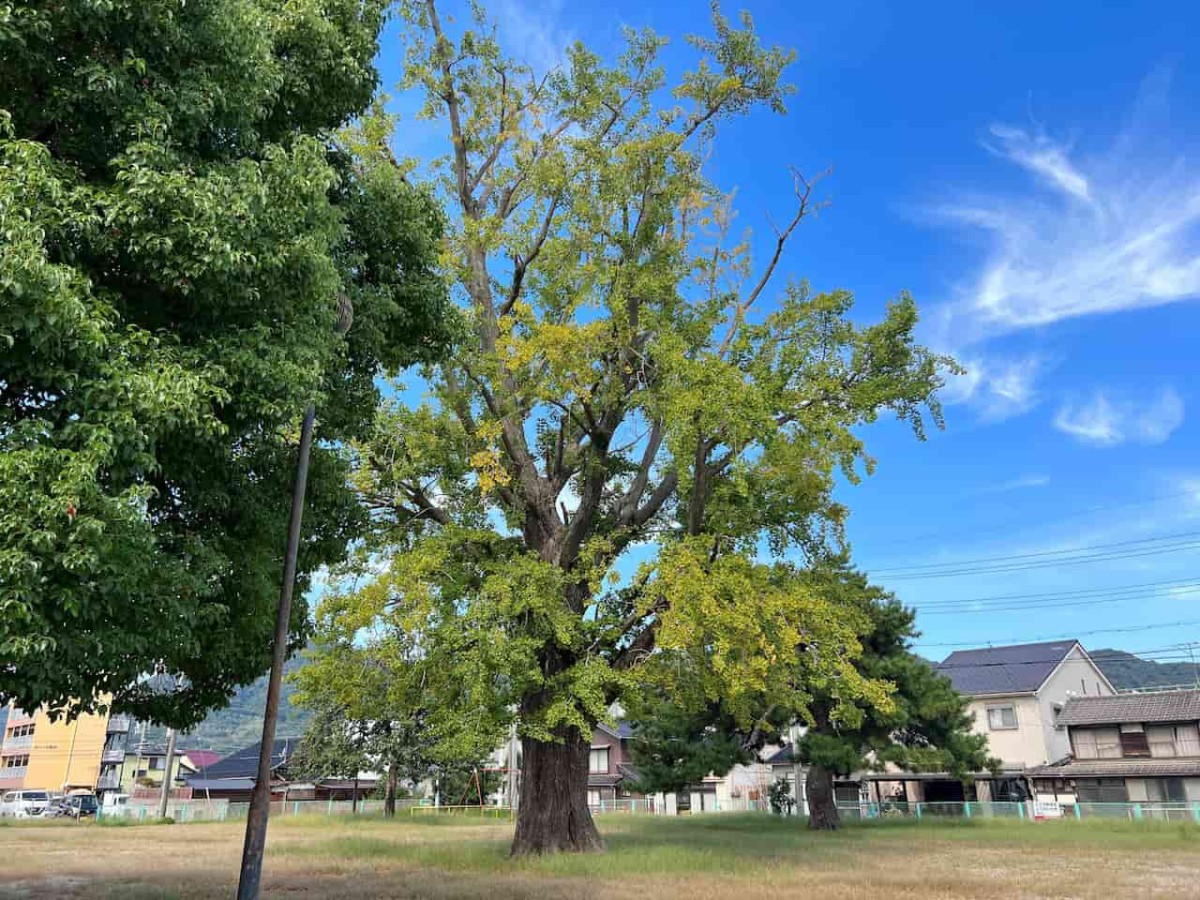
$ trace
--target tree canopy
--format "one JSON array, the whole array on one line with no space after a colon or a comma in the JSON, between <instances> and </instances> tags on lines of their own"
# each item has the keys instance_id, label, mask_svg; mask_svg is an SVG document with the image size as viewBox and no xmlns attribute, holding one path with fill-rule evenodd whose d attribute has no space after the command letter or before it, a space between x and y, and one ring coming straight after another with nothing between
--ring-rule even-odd
<instances>
[{"instance_id":1,"label":"tree canopy","mask_svg":"<svg viewBox=\"0 0 1200 900\"><path fill-rule=\"evenodd\" d=\"M111 694L117 707L186 727L267 668L293 470L296 423L308 402L317 402L319 416L300 564L302 592L316 567L340 559L365 520L349 489L339 445L364 431L378 402L377 373L434 358L448 340L447 296L435 266L444 219L430 193L411 185L378 137L388 130L368 113L378 78L373 62L385 12L383 0L112 0L0 5L0 553L0 694L25 706L82 709ZM182 677L183 690L163 698L141 687L140 677L160 662ZM338 296L353 302L355 325L343 340L334 329ZM299 639L308 611L298 602L292 624ZM365 113L365 127L351 133L344 126Z\"/></svg>"},{"instance_id":2,"label":"tree canopy","mask_svg":"<svg viewBox=\"0 0 1200 900\"><path fill-rule=\"evenodd\" d=\"M916 306L902 293L875 325L854 323L849 291L812 292L802 281L776 285L789 240L814 206L813 184L798 174L785 181L790 209L767 242L766 260L754 263L751 236L733 234L732 197L706 176L704 162L723 123L758 110L785 112L790 51L762 45L748 16L735 23L714 10L711 35L687 39L697 59L692 70L670 80L660 58L665 41L648 30L627 32L626 51L611 64L580 43L568 49L562 67L541 75L505 55L486 21L444 23L434 0L404 4L409 29L405 85L426 97L424 113L445 128L446 154L438 165L443 195L452 210L446 263L469 324L452 357L428 371L429 401L415 409L389 403L356 451L355 481L377 529L342 605L359 628L422 634L446 692L439 722L519 719L524 759L515 853L594 848L601 844L586 808L587 745L592 727L615 701L652 683L719 699L742 722L754 715L750 700L770 688L798 707L817 685L845 699L887 704L888 685L862 678L851 662L858 651L856 623L801 583L792 560L840 543L845 510L832 497L838 472L853 482L872 467L860 430L883 415L904 420L921 436L926 419L941 422L936 394L951 363L915 343ZM684 685L661 660L684 660L691 677Z\"/></svg>"},{"instance_id":3,"label":"tree canopy","mask_svg":"<svg viewBox=\"0 0 1200 900\"><path fill-rule=\"evenodd\" d=\"M961 778L997 767L998 762L988 756L986 737L973 733L966 703L946 678L910 649L915 636L914 612L840 562L816 567L803 576L810 586L839 607L859 613L861 653L853 663L863 679L892 686L888 704L855 700L852 713L839 708L846 702L841 693L817 688L803 708L789 707L774 691L757 698L761 723L771 727L744 728L728 715L719 701L684 709L662 696L652 696L628 710L636 732L630 748L645 791L677 791L710 773L726 774L735 764L749 762L768 740L778 743L794 723L804 727L794 746L794 759L807 769L810 822L817 828L837 827L838 816L833 793L833 776L892 767L908 771L943 772Z\"/></svg>"}]
</instances>

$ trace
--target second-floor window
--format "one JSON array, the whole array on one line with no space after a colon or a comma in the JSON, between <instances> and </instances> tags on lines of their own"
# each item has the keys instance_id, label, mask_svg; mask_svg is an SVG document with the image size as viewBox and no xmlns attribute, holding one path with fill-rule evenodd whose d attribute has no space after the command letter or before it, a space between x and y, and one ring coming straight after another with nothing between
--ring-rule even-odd
<instances>
[{"instance_id":1,"label":"second-floor window","mask_svg":"<svg viewBox=\"0 0 1200 900\"><path fill-rule=\"evenodd\" d=\"M11 756L5 759L5 768L22 768L28 766L29 756L27 755L23 755L19 756Z\"/></svg>"},{"instance_id":2,"label":"second-floor window","mask_svg":"<svg viewBox=\"0 0 1200 900\"><path fill-rule=\"evenodd\" d=\"M589 759L589 773L607 773L609 770L609 748L605 747L591 748Z\"/></svg>"},{"instance_id":3,"label":"second-floor window","mask_svg":"<svg viewBox=\"0 0 1200 900\"><path fill-rule=\"evenodd\" d=\"M1074 755L1079 759L1093 759L1120 758L1123 754L1120 734L1117 728L1102 728L1072 729L1071 738L1074 749Z\"/></svg>"},{"instance_id":4,"label":"second-floor window","mask_svg":"<svg viewBox=\"0 0 1200 900\"><path fill-rule=\"evenodd\" d=\"M1012 704L989 706L987 710L988 724L990 730L1013 730L1018 728L1018 723L1015 708Z\"/></svg>"},{"instance_id":5,"label":"second-floor window","mask_svg":"<svg viewBox=\"0 0 1200 900\"><path fill-rule=\"evenodd\" d=\"M35 733L35 725L31 723L20 726L16 726L9 730L9 738L17 738L29 736Z\"/></svg>"},{"instance_id":6,"label":"second-floor window","mask_svg":"<svg viewBox=\"0 0 1200 900\"><path fill-rule=\"evenodd\" d=\"M1189 757L1200 756L1200 731L1195 724L1181 725L1148 726L1146 730L1151 757Z\"/></svg>"}]
</instances>

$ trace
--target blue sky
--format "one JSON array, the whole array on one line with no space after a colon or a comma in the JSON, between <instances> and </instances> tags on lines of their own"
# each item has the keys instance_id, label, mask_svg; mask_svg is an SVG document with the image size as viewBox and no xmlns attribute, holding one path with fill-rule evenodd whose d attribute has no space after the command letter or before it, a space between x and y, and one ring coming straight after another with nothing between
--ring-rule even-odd
<instances>
[{"instance_id":1,"label":"blue sky","mask_svg":"<svg viewBox=\"0 0 1200 900\"><path fill-rule=\"evenodd\" d=\"M856 561L919 611L923 653L940 658L959 645L1079 635L1085 646L1151 651L1200 639L1200 512L1195 336L1200 327L1200 117L1200 61L1191 50L1200 27L1200 8L1184 3L893 3L848 1L837 4L748 3L763 39L798 50L791 77L799 89L784 118L763 113L725 128L711 165L715 181L738 192L739 223L769 236L768 214L787 217L792 164L809 175L833 167L819 189L830 205L803 227L781 270L821 289L848 288L857 295L856 316L868 321L900 290L910 291L923 309L922 340L957 357L970 371L946 390L946 429L922 444L893 422L863 432L879 465L876 476L841 492L852 511L849 533ZM619 50L621 25L650 26L673 39L667 63L687 64L682 36L707 24L707 5L699 0L574 4L505 0L489 5L508 47L542 68L555 62L565 44L580 37L603 54ZM421 157L436 145L431 126L404 118L396 135L397 152ZM1014 556L989 572L949 576L899 568ZM387 88L401 76L398 35L392 28L379 63ZM1056 563L1075 549L1112 544L1107 560L1074 566ZM1001 611L966 602L995 596L1018 596ZM393 108L411 113L412 102L398 96Z\"/></svg>"}]
</instances>

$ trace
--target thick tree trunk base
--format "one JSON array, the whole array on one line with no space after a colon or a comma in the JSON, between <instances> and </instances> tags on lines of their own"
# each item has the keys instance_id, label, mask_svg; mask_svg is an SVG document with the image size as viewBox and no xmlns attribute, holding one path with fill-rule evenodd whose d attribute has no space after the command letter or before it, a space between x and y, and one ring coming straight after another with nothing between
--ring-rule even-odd
<instances>
[{"instance_id":1,"label":"thick tree trunk base","mask_svg":"<svg viewBox=\"0 0 1200 900\"><path fill-rule=\"evenodd\" d=\"M587 784L590 741L575 728L564 733L562 744L537 741L527 738L522 740L522 767L516 831L511 850L513 856L601 851L605 847L587 806Z\"/></svg>"},{"instance_id":2,"label":"thick tree trunk base","mask_svg":"<svg viewBox=\"0 0 1200 900\"><path fill-rule=\"evenodd\" d=\"M815 830L837 830L840 825L840 817L837 809L832 772L823 766L813 765L808 770L806 777L806 789L809 809L808 828Z\"/></svg>"}]
</instances>

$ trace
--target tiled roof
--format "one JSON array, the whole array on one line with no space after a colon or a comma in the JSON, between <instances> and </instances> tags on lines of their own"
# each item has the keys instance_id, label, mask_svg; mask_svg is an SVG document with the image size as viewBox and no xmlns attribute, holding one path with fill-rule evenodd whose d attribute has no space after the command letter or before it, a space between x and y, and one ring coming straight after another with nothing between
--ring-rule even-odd
<instances>
[{"instance_id":1,"label":"tiled roof","mask_svg":"<svg viewBox=\"0 0 1200 900\"><path fill-rule=\"evenodd\" d=\"M634 733L631 725L626 720L619 720L615 726L610 726L605 723L598 723L597 728L613 737L621 739L628 739L632 737Z\"/></svg>"},{"instance_id":2,"label":"tiled roof","mask_svg":"<svg viewBox=\"0 0 1200 900\"><path fill-rule=\"evenodd\" d=\"M949 678L958 692L965 695L1028 693L1036 692L1078 642L1067 640L968 650L954 652L934 668Z\"/></svg>"},{"instance_id":3,"label":"tiled roof","mask_svg":"<svg viewBox=\"0 0 1200 900\"><path fill-rule=\"evenodd\" d=\"M794 764L794 745L788 744L778 750L764 761L770 765L790 765Z\"/></svg>"},{"instance_id":4,"label":"tiled roof","mask_svg":"<svg viewBox=\"0 0 1200 900\"><path fill-rule=\"evenodd\" d=\"M1093 725L1130 723L1200 721L1200 690L1180 690L1096 697L1088 696L1078 696L1068 698L1057 720L1059 725Z\"/></svg>"},{"instance_id":5,"label":"tiled roof","mask_svg":"<svg viewBox=\"0 0 1200 900\"><path fill-rule=\"evenodd\" d=\"M1141 777L1150 776L1173 777L1200 777L1200 757L1176 760L1166 759L1149 760L1145 759L1119 759L1069 760L1062 763L1036 767L1026 770L1026 775L1033 777L1067 778L1072 777Z\"/></svg>"},{"instance_id":6,"label":"tiled roof","mask_svg":"<svg viewBox=\"0 0 1200 900\"><path fill-rule=\"evenodd\" d=\"M234 778L254 778L257 774L258 759L261 743L257 743L233 753L214 764L207 767L203 774L205 778L212 780ZM300 743L299 738L282 738L275 741L272 748L272 769L277 768L294 754Z\"/></svg>"},{"instance_id":7,"label":"tiled roof","mask_svg":"<svg viewBox=\"0 0 1200 900\"><path fill-rule=\"evenodd\" d=\"M613 787L619 784L623 779L622 774L592 773L588 776L588 788L603 787Z\"/></svg>"}]
</instances>

